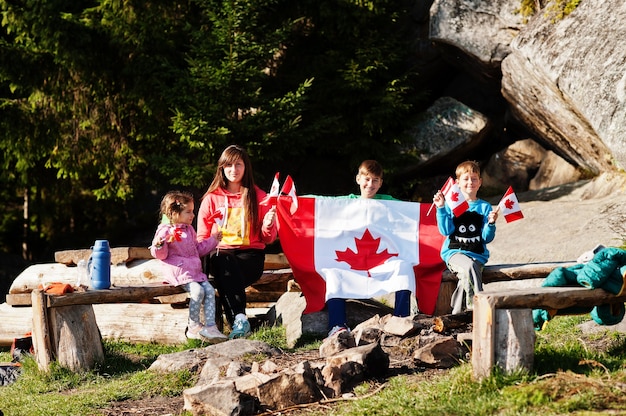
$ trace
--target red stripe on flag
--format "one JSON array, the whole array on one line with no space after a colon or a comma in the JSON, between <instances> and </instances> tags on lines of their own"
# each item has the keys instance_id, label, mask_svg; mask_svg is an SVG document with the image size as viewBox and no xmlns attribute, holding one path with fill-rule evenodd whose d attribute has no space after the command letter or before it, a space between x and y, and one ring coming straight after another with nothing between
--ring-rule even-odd
<instances>
[{"instance_id":1,"label":"red stripe on flag","mask_svg":"<svg viewBox=\"0 0 626 416\"><path fill-rule=\"evenodd\" d=\"M419 258L420 264L415 266L416 286L416 294L418 302L418 307L420 312L430 315L434 314L441 283L442 274L446 267L440 255L440 251L445 238L439 233L436 220L436 215L428 216L429 204L421 203L420 208L419 235Z\"/></svg>"},{"instance_id":2,"label":"red stripe on flag","mask_svg":"<svg viewBox=\"0 0 626 416\"><path fill-rule=\"evenodd\" d=\"M314 256L315 204L315 198L298 198L298 215L293 217L291 213L292 201L292 196L280 196L277 203L278 225L278 231L282 249L290 264L295 279L301 288L306 300L306 307L303 313L309 313L319 311L325 307L326 282L315 270Z\"/></svg>"}]
</instances>

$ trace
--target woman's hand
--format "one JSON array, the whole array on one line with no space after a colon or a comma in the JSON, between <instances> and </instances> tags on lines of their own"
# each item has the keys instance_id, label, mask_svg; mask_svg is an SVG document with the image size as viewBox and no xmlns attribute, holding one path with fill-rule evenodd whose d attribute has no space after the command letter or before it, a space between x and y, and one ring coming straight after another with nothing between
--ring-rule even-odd
<instances>
[{"instance_id":1,"label":"woman's hand","mask_svg":"<svg viewBox=\"0 0 626 416\"><path fill-rule=\"evenodd\" d=\"M263 221L263 226L266 228L270 228L274 226L276 217L276 208L274 205L265 215Z\"/></svg>"}]
</instances>

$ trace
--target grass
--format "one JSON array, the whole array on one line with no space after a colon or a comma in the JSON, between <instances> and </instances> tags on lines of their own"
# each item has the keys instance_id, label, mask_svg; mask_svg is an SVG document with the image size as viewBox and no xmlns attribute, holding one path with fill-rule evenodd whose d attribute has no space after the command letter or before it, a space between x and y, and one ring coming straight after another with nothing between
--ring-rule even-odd
<instances>
[{"instance_id":1,"label":"grass","mask_svg":"<svg viewBox=\"0 0 626 416\"><path fill-rule=\"evenodd\" d=\"M375 394L371 394L372 386L365 382L355 389L355 399L324 406L318 405L299 411L301 415L483 415L559 415L572 413L582 415L626 413L626 371L623 364L626 357L626 334L614 332L606 332L590 335L582 333L577 326L589 317L556 317L537 336L534 372L508 375L496 372L481 382L473 381L471 365L465 362L453 369L428 374L413 374L397 376L388 380L384 388ZM160 396L177 397L187 388L194 384L194 376L185 371L173 374L155 374L146 370L159 354L173 352L200 346L197 340L181 346L141 345L112 342L105 342L106 364L101 368L82 374L75 374L55 366L49 374L41 374L32 359L25 360L23 373L16 383L0 388L0 408L8 415L82 415L95 414L110 402ZM253 337L287 351L283 328L266 327L254 333ZM311 349L319 347L319 340L311 340L310 344L303 345L298 349ZM9 352L0 352L0 361L10 361Z\"/></svg>"}]
</instances>

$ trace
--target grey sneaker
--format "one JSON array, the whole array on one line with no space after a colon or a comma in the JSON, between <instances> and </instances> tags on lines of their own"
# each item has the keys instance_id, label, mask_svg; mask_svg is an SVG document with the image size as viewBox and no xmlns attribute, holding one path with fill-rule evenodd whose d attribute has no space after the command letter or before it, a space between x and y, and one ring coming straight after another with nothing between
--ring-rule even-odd
<instances>
[{"instance_id":1,"label":"grey sneaker","mask_svg":"<svg viewBox=\"0 0 626 416\"><path fill-rule=\"evenodd\" d=\"M333 336L342 332L346 331L350 332L349 328L348 328L344 326L334 326L329 332L327 338L331 338Z\"/></svg>"},{"instance_id":2,"label":"grey sneaker","mask_svg":"<svg viewBox=\"0 0 626 416\"><path fill-rule=\"evenodd\" d=\"M244 338L248 336L251 332L250 324L246 317L246 319L235 319L232 330L229 335L229 339Z\"/></svg>"},{"instance_id":3,"label":"grey sneaker","mask_svg":"<svg viewBox=\"0 0 626 416\"><path fill-rule=\"evenodd\" d=\"M195 323L189 325L186 331L186 337L189 339L194 339L198 340L202 339L200 333L203 328L202 325L198 324L199 323Z\"/></svg>"},{"instance_id":4,"label":"grey sneaker","mask_svg":"<svg viewBox=\"0 0 626 416\"><path fill-rule=\"evenodd\" d=\"M199 335L204 339L210 342L214 343L226 341L229 338L221 332L219 330L215 324L210 326L205 326L199 331Z\"/></svg>"}]
</instances>

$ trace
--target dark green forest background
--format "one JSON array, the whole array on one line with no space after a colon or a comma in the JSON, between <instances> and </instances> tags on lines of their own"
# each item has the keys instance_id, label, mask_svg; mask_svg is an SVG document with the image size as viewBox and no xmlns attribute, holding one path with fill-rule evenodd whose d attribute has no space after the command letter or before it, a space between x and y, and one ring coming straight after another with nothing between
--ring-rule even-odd
<instances>
[{"instance_id":1,"label":"dark green forest background","mask_svg":"<svg viewBox=\"0 0 626 416\"><path fill-rule=\"evenodd\" d=\"M405 152L406 132L444 88L437 80L447 80L455 70L439 60L435 66L419 51L428 33L422 17L432 1L286 0L91 0L0 0L2 16L0 43L0 141L3 173L0 182L4 207L0 224L0 251L15 261L52 262L56 250L90 247L95 239L108 239L112 246L148 246L157 223L160 197L173 188L191 190L198 199L210 183L218 156L229 143L245 145L251 155L258 185L267 190L276 171L293 177L299 194L342 194L359 191L353 179L360 160L374 157L385 166L387 180L383 190L403 199L415 198L411 191L418 178L393 182L394 170L419 162L418 151Z\"/></svg>"}]
</instances>

